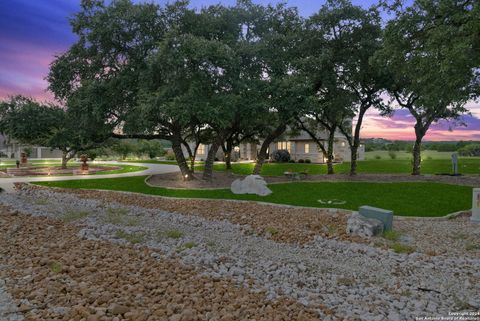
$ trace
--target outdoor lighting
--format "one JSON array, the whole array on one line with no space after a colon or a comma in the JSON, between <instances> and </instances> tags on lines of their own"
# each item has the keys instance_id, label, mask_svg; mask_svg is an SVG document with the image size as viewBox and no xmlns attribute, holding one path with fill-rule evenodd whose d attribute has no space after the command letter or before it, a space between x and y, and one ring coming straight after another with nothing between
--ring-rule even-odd
<instances>
[{"instance_id":1,"label":"outdoor lighting","mask_svg":"<svg viewBox=\"0 0 480 321\"><path fill-rule=\"evenodd\" d=\"M189 175L187 174L185 174L185 178L188 178Z\"/></svg>"}]
</instances>

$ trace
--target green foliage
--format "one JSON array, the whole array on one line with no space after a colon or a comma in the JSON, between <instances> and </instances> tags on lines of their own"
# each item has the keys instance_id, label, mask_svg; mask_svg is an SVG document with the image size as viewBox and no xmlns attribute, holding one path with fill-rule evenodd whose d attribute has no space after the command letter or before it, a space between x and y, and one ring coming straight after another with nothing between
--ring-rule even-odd
<instances>
[{"instance_id":1,"label":"green foliage","mask_svg":"<svg viewBox=\"0 0 480 321\"><path fill-rule=\"evenodd\" d=\"M129 242L133 244L136 244L144 242L145 236L143 233L128 233L123 230L117 230L115 234L115 237L119 238L124 239Z\"/></svg>"},{"instance_id":2,"label":"green foliage","mask_svg":"<svg viewBox=\"0 0 480 321\"><path fill-rule=\"evenodd\" d=\"M396 152L395 152L391 150L388 152L389 157L392 159L396 159L397 155Z\"/></svg>"},{"instance_id":3,"label":"green foliage","mask_svg":"<svg viewBox=\"0 0 480 321\"><path fill-rule=\"evenodd\" d=\"M66 161L74 157L77 152L93 148L104 143L106 138L102 132L97 128L87 128L78 127L75 115L56 105L50 104L42 104L37 102L32 99L20 96L16 96L0 103L0 132L6 134L10 137L24 144L36 145L59 149L63 152L65 161L62 165L66 166Z\"/></svg>"},{"instance_id":4,"label":"green foliage","mask_svg":"<svg viewBox=\"0 0 480 321\"><path fill-rule=\"evenodd\" d=\"M71 222L79 220L86 217L90 215L90 212L86 211L74 210L66 210L60 217L60 219L66 222Z\"/></svg>"},{"instance_id":5,"label":"green foliage","mask_svg":"<svg viewBox=\"0 0 480 321\"><path fill-rule=\"evenodd\" d=\"M474 243L468 243L465 248L468 251L480 251L480 244Z\"/></svg>"},{"instance_id":6,"label":"green foliage","mask_svg":"<svg viewBox=\"0 0 480 321\"><path fill-rule=\"evenodd\" d=\"M123 208L108 208L105 215L104 220L104 222L115 225L131 226L135 226L139 225L139 218L131 216L128 215L128 210Z\"/></svg>"},{"instance_id":7,"label":"green foliage","mask_svg":"<svg viewBox=\"0 0 480 321\"><path fill-rule=\"evenodd\" d=\"M272 154L271 156L274 161L277 162L282 163L286 163L290 161L290 153L287 151L289 150L275 150Z\"/></svg>"},{"instance_id":8,"label":"green foliage","mask_svg":"<svg viewBox=\"0 0 480 321\"><path fill-rule=\"evenodd\" d=\"M187 242L183 244L176 249L176 253L177 251L178 253L183 251L187 249L191 249L196 246L197 246L197 244L193 242Z\"/></svg>"},{"instance_id":9,"label":"green foliage","mask_svg":"<svg viewBox=\"0 0 480 321\"><path fill-rule=\"evenodd\" d=\"M480 156L480 144L470 144L468 145L463 147L459 149L458 150L458 154L462 156Z\"/></svg>"},{"instance_id":10,"label":"green foliage","mask_svg":"<svg viewBox=\"0 0 480 321\"><path fill-rule=\"evenodd\" d=\"M168 230L170 231L166 231L165 234L167 237L175 239L179 239L179 238L183 237L183 232L182 232L178 230Z\"/></svg>"},{"instance_id":11,"label":"green foliage","mask_svg":"<svg viewBox=\"0 0 480 321\"><path fill-rule=\"evenodd\" d=\"M63 268L61 263L56 261L55 261L51 263L50 268L52 272L56 274L61 273Z\"/></svg>"},{"instance_id":12,"label":"green foliage","mask_svg":"<svg viewBox=\"0 0 480 321\"><path fill-rule=\"evenodd\" d=\"M388 230L383 233L383 237L388 240L393 241L398 241L400 239L401 235L401 233L397 231L393 230Z\"/></svg>"},{"instance_id":13,"label":"green foliage","mask_svg":"<svg viewBox=\"0 0 480 321\"><path fill-rule=\"evenodd\" d=\"M279 232L276 228L272 227L268 227L264 230L272 236L274 236L278 234Z\"/></svg>"},{"instance_id":14,"label":"green foliage","mask_svg":"<svg viewBox=\"0 0 480 321\"><path fill-rule=\"evenodd\" d=\"M391 246L392 250L396 253L403 254L409 254L415 252L415 248L411 246L400 243L396 242L398 243L393 243Z\"/></svg>"}]
</instances>

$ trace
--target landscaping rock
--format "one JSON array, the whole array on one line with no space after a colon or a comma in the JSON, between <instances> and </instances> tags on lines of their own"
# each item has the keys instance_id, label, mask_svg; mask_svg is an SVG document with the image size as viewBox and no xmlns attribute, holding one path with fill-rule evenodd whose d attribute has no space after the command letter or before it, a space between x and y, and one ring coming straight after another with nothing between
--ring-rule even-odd
<instances>
[{"instance_id":1,"label":"landscaping rock","mask_svg":"<svg viewBox=\"0 0 480 321\"><path fill-rule=\"evenodd\" d=\"M12 207L7 213L18 211L16 216L0 217L0 247L6 254L0 260L9 260L8 276L15 277L9 288L10 294L22 297L32 292L39 302L48 296L31 287L44 288L50 297L55 296L57 307L66 306L64 290L78 302L94 302L108 308L113 303L125 304L133 310L124 314L123 319L141 320L139 309L145 306L152 307L151 300L162 298L149 314L160 320L167 320L176 313L187 320L192 314L182 312L190 308L197 319L216 320L226 319L241 320L311 320L316 318L299 312L288 317L270 315L269 304L276 312L282 306L272 304L279 298L289 311L297 312L299 308L292 301L318 311L320 319L341 320L378 320L390 317L409 321L423 311L436 315L447 315L460 297L467 305L470 297L477 302L480 279L480 252L473 248L466 251L465 244L478 244L479 239L467 217L445 220L396 220L396 230L403 234L412 235L412 246L440 248L448 253L436 256L417 253L408 255L374 247L385 238L367 240L371 245L353 242L361 237L348 236L346 231L347 217L341 210L332 213L322 210L256 204L252 202L238 202L170 199L121 193L78 190L60 193L57 189L29 189L0 198L0 202ZM184 277L198 273L206 277L203 290L200 295L193 279L179 283L178 272ZM78 224L65 224L59 221L67 211L72 213L87 212L88 216L77 220ZM117 236L118 229L126 235L142 235L141 244L129 245L129 241ZM263 295L242 301L246 289ZM62 268L57 275L51 272L51 262L60 262ZM251 310L241 313L241 308L251 300L257 300ZM177 230L180 238L168 237L165 232ZM42 271L47 271L46 278L32 282ZM324 226L333 237L327 238L322 235ZM80 235L87 240L71 239L71 235ZM200 304L207 304L211 311L200 308ZM57 220L48 219L43 225L44 215ZM185 248L186 243L194 244L192 248ZM82 294L84 287L93 289ZM220 301L226 295L231 301ZM269 230L272 238L264 238ZM289 298L289 304L281 300ZM72 233L63 233L63 228ZM107 312L108 320L113 316Z\"/></svg>"},{"instance_id":2,"label":"landscaping rock","mask_svg":"<svg viewBox=\"0 0 480 321\"><path fill-rule=\"evenodd\" d=\"M351 215L347 221L347 233L354 235L365 237L370 237L379 235L383 233L384 224L381 220L371 218L367 218L355 212L351 214Z\"/></svg>"},{"instance_id":3,"label":"landscaping rock","mask_svg":"<svg viewBox=\"0 0 480 321\"><path fill-rule=\"evenodd\" d=\"M257 175L249 175L242 180L240 179L235 180L231 185L231 191L235 194L255 194L261 196L266 196L271 194L272 192L267 186L266 182L261 176Z\"/></svg>"}]
</instances>

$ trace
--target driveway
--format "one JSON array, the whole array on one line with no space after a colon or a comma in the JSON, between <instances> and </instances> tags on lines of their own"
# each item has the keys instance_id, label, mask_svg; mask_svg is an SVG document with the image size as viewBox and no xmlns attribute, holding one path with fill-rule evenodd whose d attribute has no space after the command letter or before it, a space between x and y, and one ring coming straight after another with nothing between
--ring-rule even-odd
<instances>
[{"instance_id":1,"label":"driveway","mask_svg":"<svg viewBox=\"0 0 480 321\"><path fill-rule=\"evenodd\" d=\"M177 165L158 164L140 163L134 163L110 161L96 163L99 164L124 165L140 166L147 167L147 169L143 171L124 173L120 174L90 175L57 176L24 177L0 178L0 188L4 189L7 192L14 192L14 183L21 182L31 182L54 181L74 180L83 179L90 179L113 178L123 177L140 176L178 172L179 170Z\"/></svg>"}]
</instances>

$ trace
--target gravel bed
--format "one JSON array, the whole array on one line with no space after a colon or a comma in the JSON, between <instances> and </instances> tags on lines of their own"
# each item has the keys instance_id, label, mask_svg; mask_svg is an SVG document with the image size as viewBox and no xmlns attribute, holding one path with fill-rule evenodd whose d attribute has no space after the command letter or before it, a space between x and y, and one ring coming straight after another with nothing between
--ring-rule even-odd
<instances>
[{"instance_id":1,"label":"gravel bed","mask_svg":"<svg viewBox=\"0 0 480 321\"><path fill-rule=\"evenodd\" d=\"M3 212L0 207L0 252L5 255L0 257L0 263L11 267L0 271L0 278L7 278L6 287L27 320L112 321L193 321L202 320L217 321L256 320L261 321L318 320L317 312L290 299L283 298L273 301L267 300L264 293L257 293L238 287L226 278L215 278L199 275L192 267L183 265L178 260L161 257L147 248L81 239L77 236L79 227L43 217L33 217L12 212Z\"/></svg>"},{"instance_id":2,"label":"gravel bed","mask_svg":"<svg viewBox=\"0 0 480 321\"><path fill-rule=\"evenodd\" d=\"M19 312L17 307L13 301L10 295L7 291L5 287L5 281L0 278L0 320L5 321L23 321L24 319L23 315ZM0 269L6 268L0 265Z\"/></svg>"},{"instance_id":3,"label":"gravel bed","mask_svg":"<svg viewBox=\"0 0 480 321\"><path fill-rule=\"evenodd\" d=\"M179 199L120 192L84 190L76 189L53 189L22 184L17 186L25 191L36 190L53 191L72 195L85 199L96 199L108 203L112 202L129 206L135 205L150 209L161 210L172 213L177 213L214 220L227 220L234 224L238 224L245 230L253 229L255 233L278 242L301 244L309 243L316 237L368 244L379 248L388 249L399 244L408 246L419 252L430 255L436 255L440 254L480 258L480 228L469 221L471 213L466 212L452 219L436 218L420 218L416 219L400 217L395 218L394 229L401 233L400 240L390 240L380 237L369 239L354 237L346 233L346 224L350 211L338 209L324 209L304 208L276 205L261 204L254 202L242 202L226 200Z\"/></svg>"},{"instance_id":4,"label":"gravel bed","mask_svg":"<svg viewBox=\"0 0 480 321\"><path fill-rule=\"evenodd\" d=\"M91 240L106 240L119 243L138 243L159 251L157 255L160 259L163 253L170 257L179 258L183 263L194 266L205 275L216 278L232 278L237 284L258 291L265 291L267 299L275 299L284 295L318 311L322 320L384 320L408 320L419 316L446 315L452 311L471 311L480 308L480 259L453 255L430 256L418 253L400 254L362 244L316 237L310 242L301 244L281 243L255 234L253 229L223 220L212 220L154 209L78 197L74 194L58 193L51 190L33 189L2 197L2 202L20 211L39 216L46 215L68 221L77 220L82 226L78 236Z\"/></svg>"}]
</instances>

